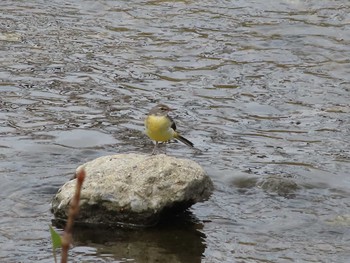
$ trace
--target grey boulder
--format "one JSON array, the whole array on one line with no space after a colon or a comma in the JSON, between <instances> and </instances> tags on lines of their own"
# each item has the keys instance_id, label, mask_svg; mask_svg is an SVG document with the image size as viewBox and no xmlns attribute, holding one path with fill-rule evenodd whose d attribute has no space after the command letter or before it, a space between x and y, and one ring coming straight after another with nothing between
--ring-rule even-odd
<instances>
[{"instance_id":1,"label":"grey boulder","mask_svg":"<svg viewBox=\"0 0 350 263\"><path fill-rule=\"evenodd\" d=\"M77 222L91 224L99 224L111 226L148 226L155 225L164 215L168 216L185 209L198 202L207 200L211 195L214 185L199 164L191 160L172 157L163 154L157 155L129 154L117 154L119 155L103 156L82 165L76 169L85 168L86 176L81 193L80 210ZM62 186L52 200L52 210L57 220L67 220L69 205L75 191L76 179L73 179Z\"/></svg>"}]
</instances>

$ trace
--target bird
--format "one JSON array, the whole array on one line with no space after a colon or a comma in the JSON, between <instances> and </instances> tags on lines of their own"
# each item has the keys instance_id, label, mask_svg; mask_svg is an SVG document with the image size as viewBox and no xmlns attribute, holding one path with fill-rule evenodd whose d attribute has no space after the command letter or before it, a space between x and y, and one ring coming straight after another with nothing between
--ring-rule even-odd
<instances>
[{"instance_id":1,"label":"bird","mask_svg":"<svg viewBox=\"0 0 350 263\"><path fill-rule=\"evenodd\" d=\"M155 146L152 152L152 156L156 153L158 142L166 142L172 139L176 139L190 147L194 147L193 143L179 134L176 130L176 125L174 121L168 114L169 112L173 110L166 105L162 104L158 104L150 110L145 120L145 130L147 135L150 139L155 141Z\"/></svg>"}]
</instances>

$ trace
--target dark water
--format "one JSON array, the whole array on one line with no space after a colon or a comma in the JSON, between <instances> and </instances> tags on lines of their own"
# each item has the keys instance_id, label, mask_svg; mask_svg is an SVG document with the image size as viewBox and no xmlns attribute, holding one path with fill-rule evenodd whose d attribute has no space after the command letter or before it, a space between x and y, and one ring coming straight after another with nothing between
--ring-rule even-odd
<instances>
[{"instance_id":1,"label":"dark water","mask_svg":"<svg viewBox=\"0 0 350 263\"><path fill-rule=\"evenodd\" d=\"M348 262L350 258L350 116L350 4L348 0L215 1L61 1L57 0L17 1L2 0L0 6L0 161L0 262L53 262L48 227L52 218L49 209L50 200L59 187L72 176L76 167L82 163L103 155L126 152L151 152L153 145L143 133L143 119L148 110L159 101L178 109L173 115L181 132L202 151L196 152L176 143L167 146L168 154L193 159L202 165L215 182L216 191L208 202L194 206L189 215L152 230L116 231L76 229L74 246L71 252L70 262Z\"/></svg>"}]
</instances>

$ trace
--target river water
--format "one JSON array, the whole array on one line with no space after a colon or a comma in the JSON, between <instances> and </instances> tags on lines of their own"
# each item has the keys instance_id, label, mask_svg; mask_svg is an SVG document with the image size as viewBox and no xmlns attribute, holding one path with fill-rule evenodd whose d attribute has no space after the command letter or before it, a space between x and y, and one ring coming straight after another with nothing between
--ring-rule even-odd
<instances>
[{"instance_id":1,"label":"river water","mask_svg":"<svg viewBox=\"0 0 350 263\"><path fill-rule=\"evenodd\" d=\"M131 152L151 153L153 145L143 132L143 120L149 109L159 101L177 109L172 115L183 135L194 143L198 150L194 151L177 142L167 145L167 154L195 160L203 166L214 181L215 192L209 201L196 205L186 214L154 229L128 231L124 230L82 229L76 228L73 247L70 252L71 262L241 262L350 262L350 17L350 4L349 0L210 1L120 1L2 0L0 6L0 238L0 262L53 262L48 226L53 218L50 212L50 202L57 189L72 176L77 166L102 155Z\"/></svg>"}]
</instances>

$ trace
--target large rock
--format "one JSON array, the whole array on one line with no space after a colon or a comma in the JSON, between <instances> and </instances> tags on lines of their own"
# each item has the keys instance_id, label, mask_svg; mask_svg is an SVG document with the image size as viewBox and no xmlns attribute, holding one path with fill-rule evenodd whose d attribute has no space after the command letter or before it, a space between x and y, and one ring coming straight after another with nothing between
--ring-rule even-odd
<instances>
[{"instance_id":1,"label":"large rock","mask_svg":"<svg viewBox=\"0 0 350 263\"><path fill-rule=\"evenodd\" d=\"M187 208L193 204L208 199L213 189L213 183L201 167L193 161L162 155L120 154L101 157L82 165L78 169L84 168L87 175L84 182L81 194L80 212L76 222L108 225L147 226L156 224L163 215L174 213ZM52 211L58 221L67 219L69 204L75 190L76 178L63 185L53 199L52 204Z\"/></svg>"}]
</instances>

